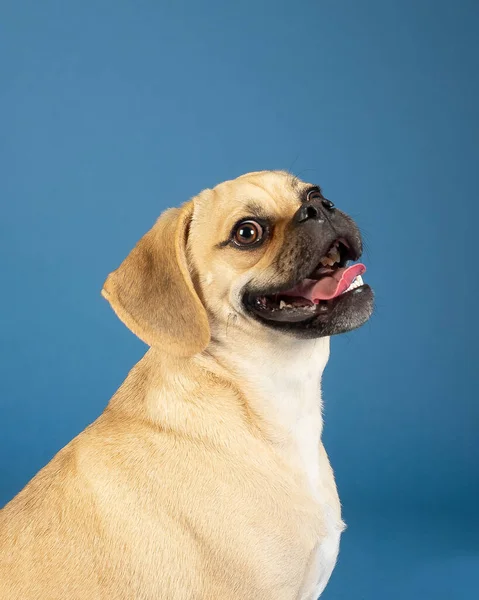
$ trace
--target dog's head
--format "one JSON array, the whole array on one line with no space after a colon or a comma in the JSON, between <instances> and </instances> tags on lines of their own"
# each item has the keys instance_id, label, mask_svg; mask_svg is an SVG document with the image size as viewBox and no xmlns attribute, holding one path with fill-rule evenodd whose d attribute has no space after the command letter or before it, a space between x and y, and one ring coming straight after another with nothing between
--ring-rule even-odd
<instances>
[{"instance_id":1,"label":"dog's head","mask_svg":"<svg viewBox=\"0 0 479 600\"><path fill-rule=\"evenodd\" d=\"M226 326L231 322L254 335L264 330L298 338L317 338L349 331L362 325L371 315L373 308L372 288L362 282L363 264L348 264L359 259L363 251L360 233L354 221L323 196L319 187L301 181L287 173L266 171L248 174L203 192L180 208L166 211L151 230L143 237L118 269L108 276L102 292L122 321L147 344L158 346L175 355L186 356L202 351L209 344L211 331Z\"/></svg>"}]
</instances>

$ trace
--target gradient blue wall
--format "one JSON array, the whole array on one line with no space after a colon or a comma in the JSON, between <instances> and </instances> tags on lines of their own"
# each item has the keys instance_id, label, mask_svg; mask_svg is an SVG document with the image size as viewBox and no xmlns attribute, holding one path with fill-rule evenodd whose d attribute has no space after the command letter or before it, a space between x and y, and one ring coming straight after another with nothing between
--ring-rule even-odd
<instances>
[{"instance_id":1,"label":"gradient blue wall","mask_svg":"<svg viewBox=\"0 0 479 600\"><path fill-rule=\"evenodd\" d=\"M328 197L356 218L366 233L368 279L377 292L377 315L361 330L333 340L331 361L325 378L325 439L336 473L348 523L338 567L324 597L331 599L472 598L479 582L479 538L475 512L479 494L478 310L478 286L475 270L478 219L479 67L478 3L472 1L388 0L177 2L83 0L79 2L4 0L0 8L0 206L0 506L11 498L55 452L96 417L145 348L119 322L99 293L104 279L166 207L180 203L204 188L252 169L283 168L322 185Z\"/></svg>"}]
</instances>

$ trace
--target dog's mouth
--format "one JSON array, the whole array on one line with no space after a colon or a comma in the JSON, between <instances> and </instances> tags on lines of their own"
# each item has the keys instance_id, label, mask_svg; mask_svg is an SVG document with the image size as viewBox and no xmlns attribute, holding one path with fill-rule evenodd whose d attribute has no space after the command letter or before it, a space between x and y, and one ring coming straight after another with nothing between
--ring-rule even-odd
<instances>
[{"instance_id":1,"label":"dog's mouth","mask_svg":"<svg viewBox=\"0 0 479 600\"><path fill-rule=\"evenodd\" d=\"M263 319L288 323L303 322L323 314L326 318L341 297L350 294L364 286L362 276L367 269L362 263L348 264L352 261L357 259L351 245L343 237L334 241L328 251L321 259L309 276L299 281L294 287L269 294L254 295L250 293L246 294L244 301L247 308Z\"/></svg>"}]
</instances>

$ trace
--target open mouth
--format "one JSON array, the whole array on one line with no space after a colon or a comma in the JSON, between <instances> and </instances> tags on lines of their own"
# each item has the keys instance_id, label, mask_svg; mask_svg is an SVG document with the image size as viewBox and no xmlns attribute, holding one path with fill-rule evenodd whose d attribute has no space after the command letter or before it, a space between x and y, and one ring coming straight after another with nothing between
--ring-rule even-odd
<instances>
[{"instance_id":1,"label":"open mouth","mask_svg":"<svg viewBox=\"0 0 479 600\"><path fill-rule=\"evenodd\" d=\"M246 305L259 316L268 320L281 321L290 323L308 320L322 314L326 316L337 303L337 299L363 286L362 276L367 269L361 262L349 265L350 261L357 259L347 241L342 238L334 241L327 253L321 259L318 264L308 277L300 281L292 288L271 294L261 295L254 295L248 294L245 300Z\"/></svg>"}]
</instances>

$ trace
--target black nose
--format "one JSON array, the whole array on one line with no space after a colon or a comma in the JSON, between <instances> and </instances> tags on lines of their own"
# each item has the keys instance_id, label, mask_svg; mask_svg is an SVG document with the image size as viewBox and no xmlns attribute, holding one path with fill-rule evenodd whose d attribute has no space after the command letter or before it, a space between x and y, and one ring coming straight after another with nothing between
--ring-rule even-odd
<instances>
[{"instance_id":1,"label":"black nose","mask_svg":"<svg viewBox=\"0 0 479 600\"><path fill-rule=\"evenodd\" d=\"M321 220L321 213L318 207L311 204L307 205L302 205L295 215L293 221L297 223L301 223L310 220Z\"/></svg>"},{"instance_id":2,"label":"black nose","mask_svg":"<svg viewBox=\"0 0 479 600\"><path fill-rule=\"evenodd\" d=\"M335 206L333 202L325 198L323 198L322 201L322 205L328 210L332 210Z\"/></svg>"},{"instance_id":3,"label":"black nose","mask_svg":"<svg viewBox=\"0 0 479 600\"><path fill-rule=\"evenodd\" d=\"M323 198L303 204L294 215L293 222L298 223L302 223L309 220L315 220L319 222L324 222L324 211L332 211L334 208L334 203L329 200Z\"/></svg>"}]
</instances>

